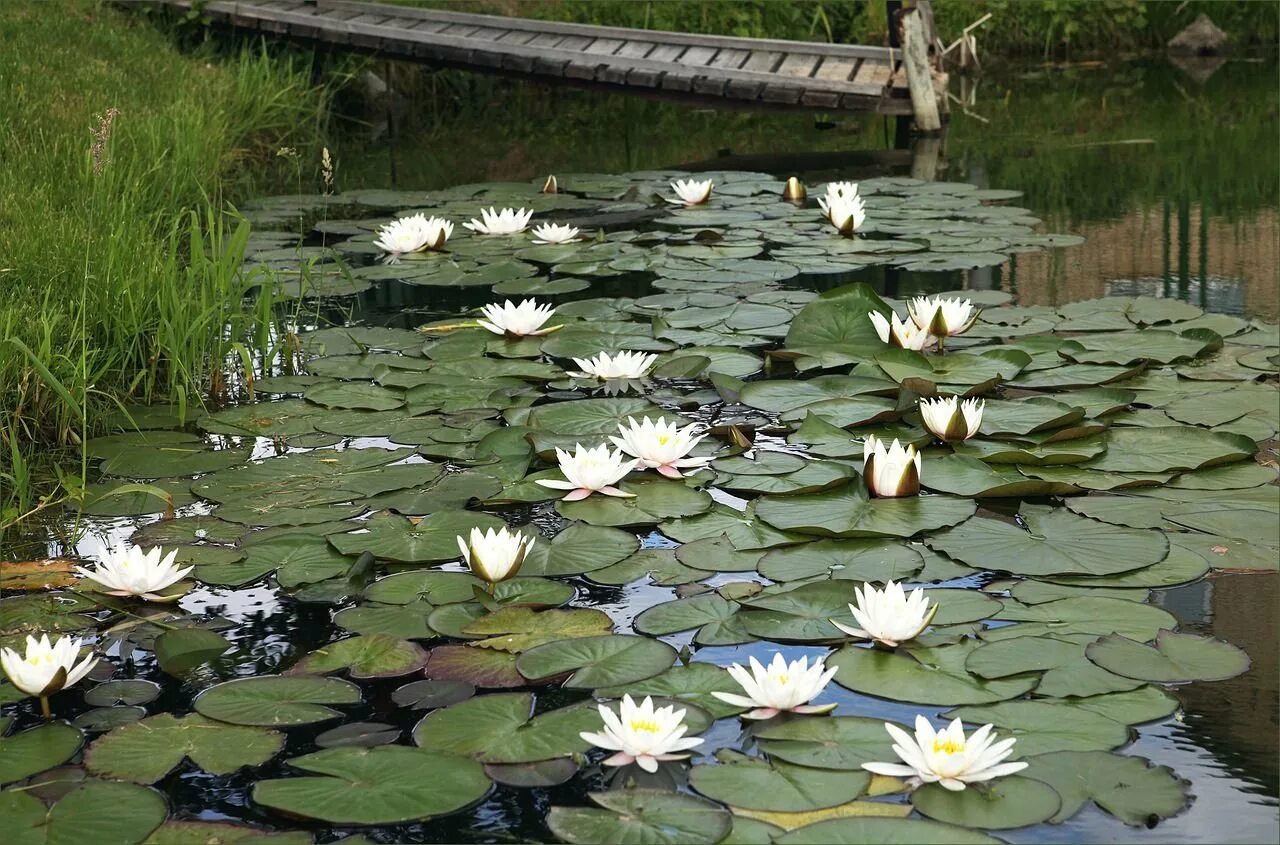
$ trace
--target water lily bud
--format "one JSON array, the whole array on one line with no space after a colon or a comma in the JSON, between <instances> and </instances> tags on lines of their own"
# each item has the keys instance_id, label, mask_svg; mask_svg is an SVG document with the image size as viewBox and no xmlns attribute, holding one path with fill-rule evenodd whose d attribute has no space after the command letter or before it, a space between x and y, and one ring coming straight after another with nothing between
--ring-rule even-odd
<instances>
[{"instance_id":1,"label":"water lily bud","mask_svg":"<svg viewBox=\"0 0 1280 845\"><path fill-rule=\"evenodd\" d=\"M473 574L491 584L515 577L535 542L534 538L510 531L505 527L498 531L481 532L479 528L472 528L468 541L459 535L456 539L462 554Z\"/></svg>"},{"instance_id":2,"label":"water lily bud","mask_svg":"<svg viewBox=\"0 0 1280 845\"><path fill-rule=\"evenodd\" d=\"M871 495L877 497L901 497L917 495L920 490L920 475L921 457L912 444L904 449L896 438L887 450L883 442L873 436L868 436L864 444L864 480Z\"/></svg>"},{"instance_id":3,"label":"water lily bud","mask_svg":"<svg viewBox=\"0 0 1280 845\"><path fill-rule=\"evenodd\" d=\"M795 202L803 202L807 197L807 190L804 184L796 177L792 176L786 182L782 195L784 200Z\"/></svg>"},{"instance_id":4,"label":"water lily bud","mask_svg":"<svg viewBox=\"0 0 1280 845\"><path fill-rule=\"evenodd\" d=\"M554 194L559 192L557 177L553 174L547 177L541 190L542 193Z\"/></svg>"},{"instance_id":5,"label":"water lily bud","mask_svg":"<svg viewBox=\"0 0 1280 845\"><path fill-rule=\"evenodd\" d=\"M678 198L676 204L688 206L694 206L707 202L711 195L714 181L709 179L701 181L690 179L680 180L670 184Z\"/></svg>"},{"instance_id":6,"label":"water lily bud","mask_svg":"<svg viewBox=\"0 0 1280 845\"><path fill-rule=\"evenodd\" d=\"M919 406L924 425L933 435L946 442L963 441L976 435L980 427L985 405L984 401L972 398L960 402L955 396L920 401Z\"/></svg>"}]
</instances>

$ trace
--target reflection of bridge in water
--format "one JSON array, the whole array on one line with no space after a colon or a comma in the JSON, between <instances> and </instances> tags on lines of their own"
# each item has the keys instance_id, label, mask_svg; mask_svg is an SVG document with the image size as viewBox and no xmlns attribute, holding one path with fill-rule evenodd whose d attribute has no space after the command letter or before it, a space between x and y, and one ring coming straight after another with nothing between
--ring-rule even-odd
<instances>
[{"instance_id":1,"label":"reflection of bridge in water","mask_svg":"<svg viewBox=\"0 0 1280 845\"><path fill-rule=\"evenodd\" d=\"M1275 209L1263 209L1234 220L1204 214L1202 206L1186 204L1180 209L1169 204L1163 208L1135 209L1121 219L1074 223L1066 229L1087 239L1084 245L1063 251L1016 255L1003 285L1016 289L1020 305L1053 304L1112 295L1138 295L1179 298L1213 311L1277 320L1280 305L1280 216Z\"/></svg>"}]
</instances>

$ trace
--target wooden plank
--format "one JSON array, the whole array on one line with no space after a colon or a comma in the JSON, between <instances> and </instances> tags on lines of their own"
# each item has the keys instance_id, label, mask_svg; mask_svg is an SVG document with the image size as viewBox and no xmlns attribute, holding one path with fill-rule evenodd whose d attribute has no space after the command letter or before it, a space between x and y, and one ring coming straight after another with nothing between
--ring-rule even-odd
<instances>
[{"instance_id":1,"label":"wooden plank","mask_svg":"<svg viewBox=\"0 0 1280 845\"><path fill-rule=\"evenodd\" d=\"M684 51L677 60L678 63L687 66L704 67L713 59L718 51L719 48L709 47L690 47Z\"/></svg>"},{"instance_id":2,"label":"wooden plank","mask_svg":"<svg viewBox=\"0 0 1280 845\"><path fill-rule=\"evenodd\" d=\"M423 20L412 23L408 29L418 32L437 32L445 28L446 24L442 22L436 21Z\"/></svg>"},{"instance_id":3,"label":"wooden plank","mask_svg":"<svg viewBox=\"0 0 1280 845\"><path fill-rule=\"evenodd\" d=\"M656 45L653 41L640 41L628 40L613 54L617 57L622 58L645 58L652 52Z\"/></svg>"},{"instance_id":4,"label":"wooden plank","mask_svg":"<svg viewBox=\"0 0 1280 845\"><path fill-rule=\"evenodd\" d=\"M471 24L453 24L440 31L441 34L459 38L469 37L481 28Z\"/></svg>"},{"instance_id":5,"label":"wooden plank","mask_svg":"<svg viewBox=\"0 0 1280 845\"><path fill-rule=\"evenodd\" d=\"M753 50L745 63L740 67L744 71L770 74L783 59L784 54L780 52L760 50Z\"/></svg>"},{"instance_id":6,"label":"wooden plank","mask_svg":"<svg viewBox=\"0 0 1280 845\"><path fill-rule=\"evenodd\" d=\"M590 81L594 80L599 66L589 63L588 57L584 55L577 61L572 61L567 64L564 69L564 75L566 78Z\"/></svg>"},{"instance_id":7,"label":"wooden plank","mask_svg":"<svg viewBox=\"0 0 1280 845\"><path fill-rule=\"evenodd\" d=\"M583 51L585 47L592 43L595 39L587 36L577 35L570 35L565 37L555 45L557 49L578 52Z\"/></svg>"},{"instance_id":8,"label":"wooden plank","mask_svg":"<svg viewBox=\"0 0 1280 845\"><path fill-rule=\"evenodd\" d=\"M497 43L503 45L521 45L526 43L536 36L536 34L517 30L512 30L505 33L498 38Z\"/></svg>"},{"instance_id":9,"label":"wooden plank","mask_svg":"<svg viewBox=\"0 0 1280 845\"><path fill-rule=\"evenodd\" d=\"M742 66L750 54L750 51L738 49L726 48L720 50L710 64L710 67L717 68L721 68L736 69Z\"/></svg>"},{"instance_id":10,"label":"wooden plank","mask_svg":"<svg viewBox=\"0 0 1280 845\"><path fill-rule=\"evenodd\" d=\"M875 58L884 58L890 48L866 45L849 45L793 41L778 39L761 39L615 27L547 21L402 6L384 7L392 9L397 16L453 21L459 23L469 22L479 26L497 26L546 33L578 34L596 38L608 37L629 40L652 40L669 44L751 50L772 50L780 52L817 52L823 55ZM320 9L376 5L353 0L316 0Z\"/></svg>"},{"instance_id":11,"label":"wooden plank","mask_svg":"<svg viewBox=\"0 0 1280 845\"><path fill-rule=\"evenodd\" d=\"M875 62L868 60L862 63L857 70L852 80L856 84L868 86L876 86L883 88L889 85L892 74L890 67L887 63Z\"/></svg>"},{"instance_id":12,"label":"wooden plank","mask_svg":"<svg viewBox=\"0 0 1280 845\"><path fill-rule=\"evenodd\" d=\"M720 97L724 96L725 89L729 81L721 76L712 74L698 76L694 78L692 90L696 93L708 96Z\"/></svg>"},{"instance_id":13,"label":"wooden plank","mask_svg":"<svg viewBox=\"0 0 1280 845\"><path fill-rule=\"evenodd\" d=\"M602 38L596 40L586 47L584 52L597 55L614 55L626 42L619 39L615 39Z\"/></svg>"},{"instance_id":14,"label":"wooden plank","mask_svg":"<svg viewBox=\"0 0 1280 845\"><path fill-rule=\"evenodd\" d=\"M776 70L777 75L801 78L809 78L821 60L820 56L811 54L793 53L787 55Z\"/></svg>"},{"instance_id":15,"label":"wooden plank","mask_svg":"<svg viewBox=\"0 0 1280 845\"><path fill-rule=\"evenodd\" d=\"M797 104L804 90L799 84L771 83L765 85L760 95L760 100L767 103L784 104Z\"/></svg>"},{"instance_id":16,"label":"wooden plank","mask_svg":"<svg viewBox=\"0 0 1280 845\"><path fill-rule=\"evenodd\" d=\"M544 33L536 36L528 42L528 46L534 48L546 48L553 47L563 39L563 35L552 33Z\"/></svg>"},{"instance_id":17,"label":"wooden plank","mask_svg":"<svg viewBox=\"0 0 1280 845\"><path fill-rule=\"evenodd\" d=\"M829 109L834 109L839 107L841 98L840 94L834 92L814 91L808 90L803 93L800 99L801 105L814 108Z\"/></svg>"},{"instance_id":18,"label":"wooden plank","mask_svg":"<svg viewBox=\"0 0 1280 845\"><path fill-rule=\"evenodd\" d=\"M822 62L813 74L815 79L840 81L847 81L851 78L858 65L862 60L843 57L824 57Z\"/></svg>"},{"instance_id":19,"label":"wooden plank","mask_svg":"<svg viewBox=\"0 0 1280 845\"><path fill-rule=\"evenodd\" d=\"M641 59L602 56L596 72L596 80L618 83L618 77L625 72L624 83L645 87L658 87L666 74L674 74L668 90L692 90L692 79L705 75L713 75L726 79L725 96L745 99L764 93L765 86L773 86L769 94L778 102L796 103L804 90L831 91L879 98L883 91L882 87L824 80L811 80L793 89L777 87L777 77L764 73L723 68L694 73L692 68L682 68L671 61L685 48L662 44L655 46L649 57ZM369 46L391 54L419 56L427 59L466 66L477 50L488 51L499 49L495 43L401 28L389 25L371 26L360 24L327 22L328 29L316 35L317 39L329 43L350 43L353 37L363 40L376 36ZM562 74L569 63L583 64L581 51L565 50L538 42L563 40L555 34L542 34L523 45L500 45L502 68L533 61L532 72L554 76ZM210 15L227 15L247 9L249 5L221 0L212 0L204 7ZM292 22L314 23L318 18L310 14L272 12L272 16ZM671 57L664 61L654 60L657 55Z\"/></svg>"},{"instance_id":20,"label":"wooden plank","mask_svg":"<svg viewBox=\"0 0 1280 845\"><path fill-rule=\"evenodd\" d=\"M645 59L650 62L674 62L684 52L685 47L681 45L658 43Z\"/></svg>"}]
</instances>

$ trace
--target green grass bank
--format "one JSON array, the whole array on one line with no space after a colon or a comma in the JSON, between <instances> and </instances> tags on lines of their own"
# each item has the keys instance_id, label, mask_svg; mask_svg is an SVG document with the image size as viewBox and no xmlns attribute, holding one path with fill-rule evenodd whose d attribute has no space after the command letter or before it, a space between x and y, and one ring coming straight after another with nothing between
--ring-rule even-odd
<instances>
[{"instance_id":1,"label":"green grass bank","mask_svg":"<svg viewBox=\"0 0 1280 845\"><path fill-rule=\"evenodd\" d=\"M274 166L279 147L317 148L326 116L327 90L313 85L307 58L252 50L216 54L210 46L184 50L150 19L87 0L0 3L0 88L7 96L0 124L0 330L0 525L37 506L36 493L51 486L33 477L35 456L78 462L78 444L116 400L197 402L212 380L211 373L255 325L256 315L240 313L245 281L236 276L236 228L224 213L228 202L248 193L250 179Z\"/></svg>"}]
</instances>

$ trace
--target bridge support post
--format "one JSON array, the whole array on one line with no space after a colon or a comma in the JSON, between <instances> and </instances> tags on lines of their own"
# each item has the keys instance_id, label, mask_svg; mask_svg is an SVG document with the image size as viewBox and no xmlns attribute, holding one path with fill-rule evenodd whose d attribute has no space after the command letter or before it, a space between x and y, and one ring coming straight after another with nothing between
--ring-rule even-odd
<instances>
[{"instance_id":1,"label":"bridge support post","mask_svg":"<svg viewBox=\"0 0 1280 845\"><path fill-rule=\"evenodd\" d=\"M903 59L916 127L919 132L928 134L941 132L942 126L937 97L928 55L929 41L921 11L916 7L902 12L902 47Z\"/></svg>"}]
</instances>

